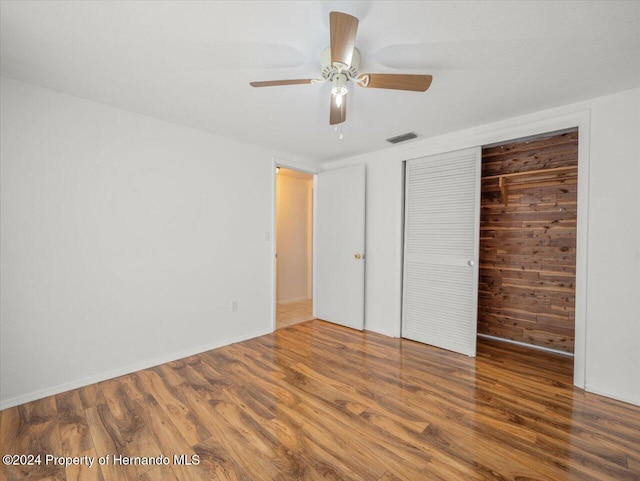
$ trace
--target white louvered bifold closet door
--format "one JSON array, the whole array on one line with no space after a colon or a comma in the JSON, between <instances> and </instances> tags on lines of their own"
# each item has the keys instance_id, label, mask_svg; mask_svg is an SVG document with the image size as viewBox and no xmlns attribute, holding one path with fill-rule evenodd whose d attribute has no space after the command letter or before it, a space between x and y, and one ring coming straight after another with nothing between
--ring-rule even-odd
<instances>
[{"instance_id":1,"label":"white louvered bifold closet door","mask_svg":"<svg viewBox=\"0 0 640 481\"><path fill-rule=\"evenodd\" d=\"M475 148L406 161L405 200L405 234L402 336L414 340L471 356L476 353L480 187L481 149Z\"/></svg>"}]
</instances>

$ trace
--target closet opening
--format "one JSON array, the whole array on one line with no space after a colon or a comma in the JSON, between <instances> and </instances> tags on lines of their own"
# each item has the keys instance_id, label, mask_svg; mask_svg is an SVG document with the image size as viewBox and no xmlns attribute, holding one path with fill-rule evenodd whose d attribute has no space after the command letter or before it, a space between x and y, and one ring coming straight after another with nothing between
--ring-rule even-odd
<instances>
[{"instance_id":1,"label":"closet opening","mask_svg":"<svg viewBox=\"0 0 640 481\"><path fill-rule=\"evenodd\" d=\"M480 337L523 345L533 348L573 356L575 339L575 315L578 161L578 128L574 128L482 147L482 155L477 334Z\"/></svg>"},{"instance_id":2,"label":"closet opening","mask_svg":"<svg viewBox=\"0 0 640 481\"><path fill-rule=\"evenodd\" d=\"M276 330L301 322L313 319L313 187L314 175L283 167L276 167L276 208L275 212L276 234Z\"/></svg>"}]
</instances>

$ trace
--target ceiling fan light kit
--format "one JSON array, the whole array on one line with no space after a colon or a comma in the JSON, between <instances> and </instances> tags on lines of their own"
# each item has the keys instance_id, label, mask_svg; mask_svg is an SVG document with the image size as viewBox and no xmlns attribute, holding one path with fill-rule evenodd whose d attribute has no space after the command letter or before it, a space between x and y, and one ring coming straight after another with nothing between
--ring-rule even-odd
<instances>
[{"instance_id":1,"label":"ceiling fan light kit","mask_svg":"<svg viewBox=\"0 0 640 481\"><path fill-rule=\"evenodd\" d=\"M359 75L358 70L361 58L360 53L355 47L358 24L357 18L342 12L330 12L330 45L321 54L321 78L250 82L252 87L263 87L331 82L330 125L336 125L342 123L346 120L346 100L348 92L347 82L351 81L363 88L375 88L425 92L429 87L433 77L429 75L401 74L380 74L366 73Z\"/></svg>"},{"instance_id":2,"label":"ceiling fan light kit","mask_svg":"<svg viewBox=\"0 0 640 481\"><path fill-rule=\"evenodd\" d=\"M332 80L333 86L331 90L332 95L335 96L336 106L339 107L342 105L342 99L348 92L346 85L348 79L346 75L342 74L336 74Z\"/></svg>"}]
</instances>

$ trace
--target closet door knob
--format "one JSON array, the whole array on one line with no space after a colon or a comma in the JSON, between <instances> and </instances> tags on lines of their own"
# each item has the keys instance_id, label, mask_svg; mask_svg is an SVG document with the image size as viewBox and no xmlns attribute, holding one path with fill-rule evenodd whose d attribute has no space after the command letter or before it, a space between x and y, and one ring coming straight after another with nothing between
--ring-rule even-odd
<instances>
[{"instance_id":1,"label":"closet door knob","mask_svg":"<svg viewBox=\"0 0 640 481\"><path fill-rule=\"evenodd\" d=\"M474 266L475 265L475 261L471 260L468 260L467 264L470 266Z\"/></svg>"}]
</instances>

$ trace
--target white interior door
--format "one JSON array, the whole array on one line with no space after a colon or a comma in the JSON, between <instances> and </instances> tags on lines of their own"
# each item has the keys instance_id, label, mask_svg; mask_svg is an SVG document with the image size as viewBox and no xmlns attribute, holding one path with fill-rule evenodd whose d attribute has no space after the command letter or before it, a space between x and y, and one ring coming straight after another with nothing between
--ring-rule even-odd
<instances>
[{"instance_id":1,"label":"white interior door","mask_svg":"<svg viewBox=\"0 0 640 481\"><path fill-rule=\"evenodd\" d=\"M471 356L476 354L477 313L481 148L470 149L411 160L406 162L405 197L405 239L402 331L403 337Z\"/></svg>"},{"instance_id":2,"label":"white interior door","mask_svg":"<svg viewBox=\"0 0 640 481\"><path fill-rule=\"evenodd\" d=\"M315 315L320 319L360 330L364 329L364 286L365 264L364 256L365 242L365 165L350 166L317 174L316 203L316 267L316 291L314 301Z\"/></svg>"}]
</instances>

